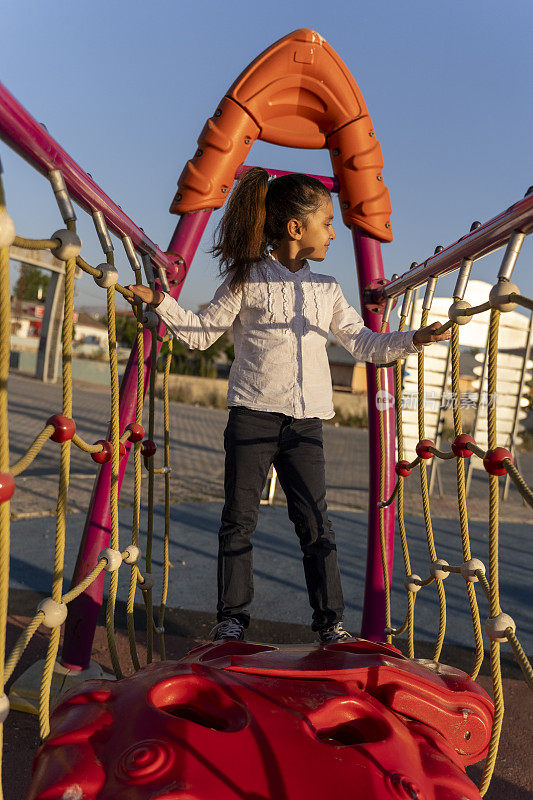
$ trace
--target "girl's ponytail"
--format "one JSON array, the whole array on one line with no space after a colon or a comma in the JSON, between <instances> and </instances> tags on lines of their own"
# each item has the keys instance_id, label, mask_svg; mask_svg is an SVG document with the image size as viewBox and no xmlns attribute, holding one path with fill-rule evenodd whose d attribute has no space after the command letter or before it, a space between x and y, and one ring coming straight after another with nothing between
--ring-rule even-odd
<instances>
[{"instance_id":1,"label":"girl's ponytail","mask_svg":"<svg viewBox=\"0 0 533 800\"><path fill-rule=\"evenodd\" d=\"M269 175L267 171L261 168L255 167L245 173L230 196L224 214L215 231L214 243L211 253L219 259L220 275L233 274L231 285L237 290L247 282L252 265L262 258L266 245L264 229L266 218L266 199Z\"/></svg>"}]
</instances>

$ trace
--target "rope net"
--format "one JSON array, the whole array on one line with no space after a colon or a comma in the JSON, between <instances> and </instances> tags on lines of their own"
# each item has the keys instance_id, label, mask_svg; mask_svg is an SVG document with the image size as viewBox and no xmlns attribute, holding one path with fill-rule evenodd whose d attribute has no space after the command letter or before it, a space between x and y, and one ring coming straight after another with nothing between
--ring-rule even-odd
<instances>
[{"instance_id":1,"label":"rope net","mask_svg":"<svg viewBox=\"0 0 533 800\"><path fill-rule=\"evenodd\" d=\"M125 563L130 571L126 618L130 657L134 670L142 668L136 646L134 615L136 589L140 589L146 609L147 664L154 658L154 635L161 659L165 658L164 626L169 576L170 498L170 441L168 381L172 356L172 340L168 340L163 370L164 440L162 465L156 467L155 426L155 381L158 344L157 317L136 305L137 386L134 422L120 431L115 292L130 298L132 293L119 284L113 247L102 212L92 213L106 262L94 268L80 255L81 243L76 233L76 219L60 172L50 176L55 195L63 198L59 205L65 227L49 238L31 239L15 235L0 182L0 501L0 672L5 686L41 623L50 629L39 699L39 722L41 739L48 735L51 686L62 628L70 603L96 581L104 570L110 573L106 617L107 641L116 679L123 675L115 638L118 571ZM488 449L484 450L463 432L459 388L459 326L481 312L491 309L488 361L488 392L496 396L499 316L519 304L531 309L531 303L509 281L509 269L501 274L489 303L467 308L458 289L445 328L451 328L450 352L454 437L450 445L440 449L425 437L424 380L424 352L418 354L418 431L417 458L405 461L402 413L402 365L397 362L394 367L395 409L397 432L397 482L390 497L384 497L386 467L384 411L380 412L381 467L379 505L387 642L406 632L408 656L415 658L415 603L419 590L437 591L438 620L433 659L439 661L446 633L446 603L445 580L453 573L463 577L472 620L474 650L471 677L477 678L484 656L483 635L476 594L476 582L487 596L491 612L485 626L489 640L495 714L491 742L480 785L481 795L486 793L495 764L504 708L500 662L500 644L508 641L529 685L533 689L533 671L516 633L514 622L500 607L498 564L498 474L508 474L527 504L533 505L533 492L514 464L510 453L497 445L495 403L487 406ZM7 408L10 332L9 248L11 244L35 250L48 250L65 263L65 288L62 336L62 409L44 422L26 453L10 465ZM50 597L41 602L7 658L5 650L9 575L10 499L15 489L14 478L26 470L50 439L60 444L53 577ZM109 431L97 443L86 442L77 434L72 414L72 385L71 358L73 317L74 279L76 267L91 275L106 294L111 399ZM98 463L110 463L110 546L103 551L81 582L65 593L63 582L71 446L77 447ZM432 524L427 469L431 458L456 460L462 562L453 566L439 556ZM474 453L483 459L489 475L489 571L471 552L465 484L465 460ZM407 596L405 618L393 627L383 512L396 500ZM422 577L412 572L407 524L404 515L404 481L412 477L418 468L428 553L428 576ZM130 542L120 542L118 514L120 460L126 455L126 446L133 447L134 493ZM165 490L164 536L162 545L163 579L156 599L152 578L154 519L154 485L162 476ZM122 241L137 284L143 283L141 260L149 286L157 285L149 255L136 253L128 236ZM139 542L143 463L147 471L147 544L141 568ZM144 328L151 338L147 438L143 426L144 386ZM421 324L426 325L438 278L430 278L424 300ZM406 290L398 330L408 325L413 289ZM3 687L0 693L0 719L5 720L10 706ZM387 327L393 300L388 299L383 318L383 330ZM376 389L382 391L382 368L377 370Z\"/></svg>"},{"instance_id":2,"label":"rope net","mask_svg":"<svg viewBox=\"0 0 533 800\"><path fill-rule=\"evenodd\" d=\"M498 337L500 317L520 305L530 310L532 302L520 294L510 277L524 238L524 233L514 233L511 237L495 284L487 302L473 307L463 299L473 261L464 260L448 314L449 320L438 328L436 334L451 329L449 360L453 401L453 440L438 448L432 440L425 438L426 397L424 392L425 356L423 350L418 355L418 439L415 458L411 461L405 460L402 412L403 383L401 362L395 362L394 398L397 442L396 483L389 498L380 493L380 537L385 581L387 642L406 632L409 657L414 657L415 602L421 589L437 592L438 624L433 655L433 661L439 662L446 633L446 595L444 582L451 574L461 576L464 581L471 617L474 653L470 676L474 679L478 676L484 657L483 635L476 593L477 582L488 600L490 614L485 623L485 632L490 642L490 664L495 712L490 743L479 787L482 797L487 792L495 766L504 712L504 704L500 654L501 643L509 642L528 686L533 691L533 668L519 641L514 620L500 607L499 558L499 476L508 475L526 504L533 507L533 492L515 465L510 451L499 444L497 437L497 413ZM460 327L490 308L490 318L487 355L488 379L487 427L489 447L482 449L463 429L459 383ZM432 458L456 461L457 491L461 544L462 562L453 566L439 556L433 530L427 474L427 466ZM473 557L470 539L464 462L474 454L482 459L489 481L488 535L489 556L488 573L481 559ZM382 511L395 501L405 572L404 585L407 595L407 607L404 620L396 627L392 625L389 573L386 561L386 545ZM404 512L404 481L414 480L415 470L419 473L422 506L428 553L426 578L413 573L409 554L409 543ZM436 276L427 281L421 316L421 327L427 324L437 282ZM404 330L411 312L413 287L404 293L398 330ZM385 412L380 407L381 489L386 468L383 416ZM394 301L388 298L383 317L382 332L387 327ZM380 391L384 366L377 369L376 388ZM525 360L530 356L526 347Z\"/></svg>"},{"instance_id":3,"label":"rope net","mask_svg":"<svg viewBox=\"0 0 533 800\"><path fill-rule=\"evenodd\" d=\"M81 243L76 233L76 219L70 202L60 204L65 227L49 239L31 239L14 235L14 226L7 213L0 174L0 549L0 668L4 685L11 677L27 646L42 624L51 630L43 669L39 701L39 727L42 740L48 735L51 685L59 644L61 627L68 613L68 605L98 579L104 570L110 573L106 617L107 642L116 678L123 676L115 639L115 613L119 567L129 565L130 577L126 616L131 661L136 671L141 667L136 646L134 619L135 592L140 588L147 612L147 663L153 659L153 633L158 636L161 659L165 658L164 627L169 568L170 475L169 446L170 442L168 380L172 355L172 341L168 342L164 363L163 397L164 405L164 449L162 466L156 466L156 447L153 441L157 344L165 339L157 334L157 319L138 304L135 308L136 319L137 379L135 422L119 430L119 387L115 306L116 292L130 298L132 293L118 283L118 272L114 265L114 252L103 214L93 213L106 261L97 267L90 266L80 255ZM15 463L9 464L9 433L7 409L7 385L9 368L10 324L9 248L11 244L34 250L49 250L65 264L65 285L61 348L62 356L62 409L47 419L27 450ZM5 649L9 576L10 500L15 489L14 479L29 467L49 440L60 443L60 461L56 513L56 528L51 596L40 603L34 616L22 631L7 659ZM72 416L72 385L71 356L73 332L74 278L77 267L93 277L106 292L108 345L111 394L109 431L96 443L89 443L76 433L76 424ZM110 546L102 552L84 579L68 591L64 592L64 556L66 544L70 457L72 446L76 446L99 464L110 463ZM154 502L153 498L156 476L165 480L165 529L162 553L163 565L162 586L156 603L151 577ZM120 544L119 539L118 501L119 495L119 463L126 455L126 445L133 447L134 487L131 541ZM140 564L139 537L143 462L148 474L148 529L144 570ZM150 379L148 403L149 439L144 436L143 420L145 367L143 337L145 326L151 338ZM127 236L122 239L138 285L143 281L141 261ZM9 710L9 701L5 694L0 694L0 710L3 723ZM148 282L155 287L153 268L144 254L143 261ZM63 200L69 196L63 181ZM62 182L56 172L53 183Z\"/></svg>"}]
</instances>

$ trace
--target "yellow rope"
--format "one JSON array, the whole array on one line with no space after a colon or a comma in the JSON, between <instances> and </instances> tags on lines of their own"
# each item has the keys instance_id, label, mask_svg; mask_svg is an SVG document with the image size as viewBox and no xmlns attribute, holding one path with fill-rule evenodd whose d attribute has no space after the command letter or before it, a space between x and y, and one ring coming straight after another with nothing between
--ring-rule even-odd
<instances>
[{"instance_id":1,"label":"yellow rope","mask_svg":"<svg viewBox=\"0 0 533 800\"><path fill-rule=\"evenodd\" d=\"M42 611L36 613L32 619L20 634L6 662L3 677L4 683L7 683L13 672L17 664L24 652L28 644L39 627L44 616L44 612Z\"/></svg>"},{"instance_id":2,"label":"yellow rope","mask_svg":"<svg viewBox=\"0 0 533 800\"><path fill-rule=\"evenodd\" d=\"M385 442L384 423L383 416L385 412L380 409L378 414L379 430L380 454L380 477L378 511L379 519L379 525L380 545L384 587L385 619L385 625L386 631L391 630L390 591L388 561L386 547L384 525L384 512L385 470L386 466L385 461ZM376 382L377 396L381 395L382 386L381 377L381 369L378 365L376 368ZM389 644L393 641L390 632L386 632L386 639ZM385 321L381 326L381 333L385 331L387 323Z\"/></svg>"},{"instance_id":3,"label":"yellow rope","mask_svg":"<svg viewBox=\"0 0 533 800\"><path fill-rule=\"evenodd\" d=\"M61 243L59 239L32 239L20 236L16 236L13 242L15 246L31 250L44 250L48 249L53 250L58 248Z\"/></svg>"},{"instance_id":4,"label":"yellow rope","mask_svg":"<svg viewBox=\"0 0 533 800\"><path fill-rule=\"evenodd\" d=\"M137 376L136 415L135 420L138 424L142 424L142 417L144 390L144 362L143 329L141 318L141 309L136 307L137 317L136 343L137 351ZM134 620L134 611L135 593L137 585L137 565L132 565L130 573L130 579L126 611L129 647L132 663L135 670L140 668L136 644ZM138 547L141 494L142 467L141 460L141 441L134 444L134 492L132 530L132 544ZM142 281L140 271L136 271L136 282L138 286Z\"/></svg>"},{"instance_id":5,"label":"yellow rope","mask_svg":"<svg viewBox=\"0 0 533 800\"><path fill-rule=\"evenodd\" d=\"M510 293L508 298L509 302L514 302L527 308L533 311L533 300L532 300L517 293Z\"/></svg>"},{"instance_id":6,"label":"yellow rope","mask_svg":"<svg viewBox=\"0 0 533 800\"><path fill-rule=\"evenodd\" d=\"M170 518L170 422L169 395L169 376L172 359L173 339L168 342L168 349L165 360L163 389L164 403L164 466L168 469L165 473L165 514L163 579L161 601L158 620L158 630L161 661L166 659L164 631L164 621L168 590L169 574L170 563L169 558Z\"/></svg>"},{"instance_id":7,"label":"yellow rope","mask_svg":"<svg viewBox=\"0 0 533 800\"><path fill-rule=\"evenodd\" d=\"M454 322L451 333L451 373L453 405L454 435L458 436L463 434L459 384L459 325ZM466 497L465 466L463 458L457 457L456 467L457 479L457 486L463 561L465 562L471 560L471 554ZM483 638L474 583L467 582L467 592L472 620L475 645L475 654L474 663L470 675L474 679L478 676L484 657Z\"/></svg>"},{"instance_id":8,"label":"yellow rope","mask_svg":"<svg viewBox=\"0 0 533 800\"><path fill-rule=\"evenodd\" d=\"M111 549L119 550L118 488L119 464L120 457L119 440L119 387L117 353L115 308L115 296L114 287L108 287L107 292L107 320L111 391L111 440L113 451L111 462L110 489L110 526L111 530L110 543ZM108 600L106 610L106 628L108 644L113 668L117 678L123 677L116 645L114 627L114 618L115 606L118 588L118 569L111 572ZM108 264L113 264L113 253L107 253Z\"/></svg>"},{"instance_id":9,"label":"yellow rope","mask_svg":"<svg viewBox=\"0 0 533 800\"><path fill-rule=\"evenodd\" d=\"M395 380L395 406L397 441L397 461L403 460L404 447L403 440L402 395L402 381L401 362L397 361L394 368ZM397 514L405 572L406 576L411 575L411 566L404 514L404 480L403 476L398 476L397 485L398 489ZM408 591L408 606L406 618L408 637L408 658L414 658L414 613L416 594ZM403 314L400 319L399 332L403 331L406 323L406 318ZM420 462L418 456L415 462Z\"/></svg>"},{"instance_id":10,"label":"yellow rope","mask_svg":"<svg viewBox=\"0 0 533 800\"><path fill-rule=\"evenodd\" d=\"M55 429L53 425L46 425L35 439L26 452L21 458L10 467L10 471L13 476L17 476L27 468L31 464L38 454Z\"/></svg>"},{"instance_id":11,"label":"yellow rope","mask_svg":"<svg viewBox=\"0 0 533 800\"><path fill-rule=\"evenodd\" d=\"M102 452L103 448L101 444L96 445L92 445L86 442L77 434L75 434L72 439L73 444L83 451L89 453L95 453Z\"/></svg>"},{"instance_id":12,"label":"yellow rope","mask_svg":"<svg viewBox=\"0 0 533 800\"><path fill-rule=\"evenodd\" d=\"M100 270L91 266L79 255L76 259L77 265L85 272L94 277L101 277L102 274ZM133 293L118 283L112 288L124 297L130 299L134 297ZM107 254L109 263L112 263L112 254Z\"/></svg>"},{"instance_id":13,"label":"yellow rope","mask_svg":"<svg viewBox=\"0 0 533 800\"><path fill-rule=\"evenodd\" d=\"M4 675L4 682L7 682L31 639L37 630L44 617L44 611L38 611L21 633L7 660ZM85 578L78 585L62 596L61 603L68 604L86 589L98 576L104 568L106 563L106 559L102 559Z\"/></svg>"},{"instance_id":14,"label":"yellow rope","mask_svg":"<svg viewBox=\"0 0 533 800\"><path fill-rule=\"evenodd\" d=\"M67 593L63 595L61 602L67 604L77 597L95 581L105 567L106 563L106 559L101 559L98 563L79 584L74 587Z\"/></svg>"},{"instance_id":15,"label":"yellow rope","mask_svg":"<svg viewBox=\"0 0 533 800\"><path fill-rule=\"evenodd\" d=\"M529 505L533 507L533 492L524 480L516 466L507 459L503 459L503 464L509 476L518 490L522 497Z\"/></svg>"},{"instance_id":16,"label":"yellow rope","mask_svg":"<svg viewBox=\"0 0 533 800\"><path fill-rule=\"evenodd\" d=\"M154 467L153 458L149 458L148 465L149 474L148 479L147 537L146 556L145 560L147 573L152 574L152 551L154 522L153 518L154 512ZM155 433L155 386L157 355L157 331L151 330L151 364L149 390L149 431L148 438L153 441ZM144 601L146 606L147 624L147 663L151 663L153 656L153 619L152 588L148 588L143 594Z\"/></svg>"},{"instance_id":17,"label":"yellow rope","mask_svg":"<svg viewBox=\"0 0 533 800\"><path fill-rule=\"evenodd\" d=\"M69 484L71 440L61 443L60 470L57 508L55 552L52 588L52 599L56 602L60 602L62 593L64 556L65 548L66 520ZM65 289L64 312L62 331L62 383L63 399L62 412L67 418L72 418L72 368L71 364L74 290L75 258L66 261L65 276ZM52 629L46 656L39 702L39 722L41 739L47 738L49 731L49 713L51 682L59 645L60 627Z\"/></svg>"},{"instance_id":18,"label":"yellow rope","mask_svg":"<svg viewBox=\"0 0 533 800\"><path fill-rule=\"evenodd\" d=\"M504 705L500 658L500 642L491 641L490 656L493 696L495 711L488 754L485 762L480 785L480 793L483 797L490 784L497 756L504 711ZM489 567L490 617L495 617L500 613L499 592L499 561L498 557L499 537L498 517L499 509L498 486L498 476L489 475ZM500 311L492 308L490 318L489 331L488 374L488 387L489 401L496 397L497 379L497 354ZM496 416L496 403L488 402L487 409L488 447L492 450L497 446Z\"/></svg>"},{"instance_id":19,"label":"yellow rope","mask_svg":"<svg viewBox=\"0 0 533 800\"><path fill-rule=\"evenodd\" d=\"M7 472L9 468L9 452L8 403L7 386L9 371L9 363L11 323L10 291L9 280L9 247L1 247L0 252L0 471ZM10 503L7 501L0 504L0 674L4 674L9 576L10 529ZM5 210L5 200L2 180L0 174L0 212ZM3 724L0 724L0 753L3 745ZM1 784L1 762L0 765L0 795L2 795ZM4 692L3 683L0 694Z\"/></svg>"},{"instance_id":20,"label":"yellow rope","mask_svg":"<svg viewBox=\"0 0 533 800\"><path fill-rule=\"evenodd\" d=\"M420 474L423 510L428 548L432 562L437 561L437 556L434 541L430 509L426 462L423 458L420 463ZM440 657L446 629L446 603L445 592L442 580L436 580L439 608L439 628L433 656L433 660L437 662ZM424 414L424 354L423 349L418 355L418 431L420 440L425 439ZM427 326L428 309L422 310L421 327Z\"/></svg>"},{"instance_id":21,"label":"yellow rope","mask_svg":"<svg viewBox=\"0 0 533 800\"><path fill-rule=\"evenodd\" d=\"M523 673L525 679L530 689L533 690L533 668L513 630L510 627L506 632L506 636L511 646Z\"/></svg>"}]
</instances>

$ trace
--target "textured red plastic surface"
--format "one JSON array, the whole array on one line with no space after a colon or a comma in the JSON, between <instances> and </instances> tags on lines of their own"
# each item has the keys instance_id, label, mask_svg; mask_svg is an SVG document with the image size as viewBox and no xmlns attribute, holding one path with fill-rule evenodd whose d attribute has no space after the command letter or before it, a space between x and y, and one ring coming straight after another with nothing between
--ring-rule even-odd
<instances>
[{"instance_id":1,"label":"textured red plastic surface","mask_svg":"<svg viewBox=\"0 0 533 800\"><path fill-rule=\"evenodd\" d=\"M464 765L483 757L488 745L492 715L492 701L462 671L406 659L392 646L356 640L322 647L303 646L281 647L230 641L201 645L179 662L156 663L119 682L91 681L65 697L52 715L50 736L37 753L28 800L76 796L88 800L321 800L339 798L445 800L480 800L476 786L465 775Z\"/></svg>"}]
</instances>

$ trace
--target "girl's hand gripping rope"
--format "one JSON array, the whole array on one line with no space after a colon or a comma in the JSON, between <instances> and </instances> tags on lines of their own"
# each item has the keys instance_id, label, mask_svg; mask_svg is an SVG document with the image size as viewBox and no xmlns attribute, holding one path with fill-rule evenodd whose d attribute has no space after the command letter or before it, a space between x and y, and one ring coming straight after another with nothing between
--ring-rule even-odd
<instances>
[{"instance_id":1,"label":"girl's hand gripping rope","mask_svg":"<svg viewBox=\"0 0 533 800\"><path fill-rule=\"evenodd\" d=\"M125 297L132 306L139 301L147 303L154 307L158 306L162 301L164 296L162 292L153 290L143 285L134 284L127 287L133 293L133 298Z\"/></svg>"},{"instance_id":2,"label":"girl's hand gripping rope","mask_svg":"<svg viewBox=\"0 0 533 800\"><path fill-rule=\"evenodd\" d=\"M442 332L439 331L443 326L440 322L435 322L430 325L419 329L414 333L413 342L416 345L425 345L440 341L449 340L451 335L449 329Z\"/></svg>"}]
</instances>

